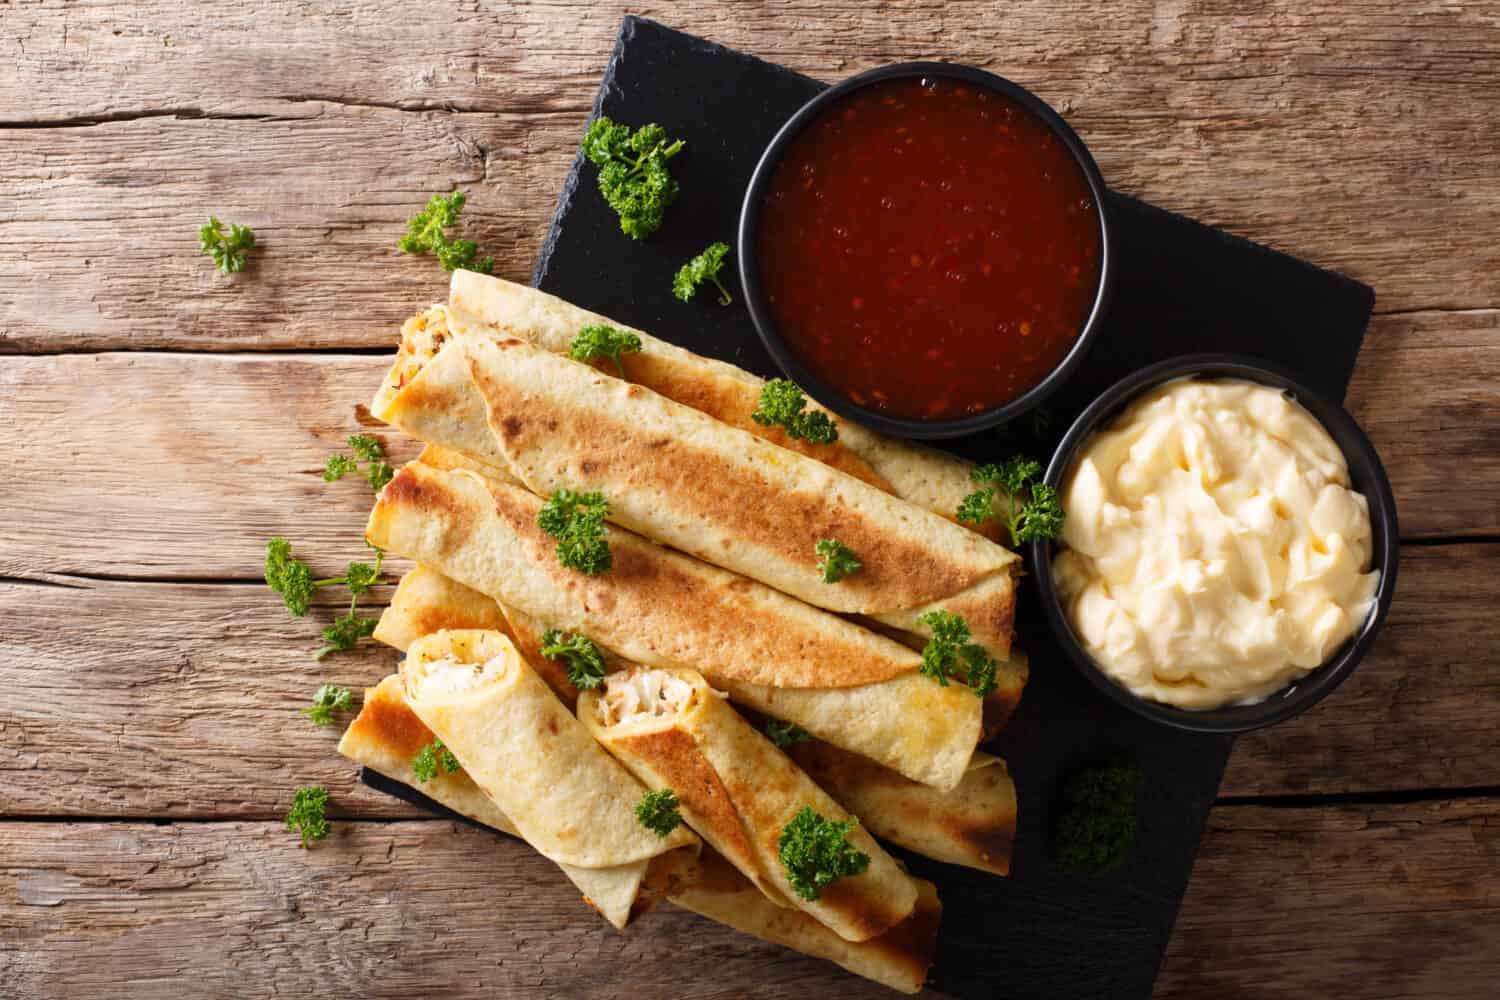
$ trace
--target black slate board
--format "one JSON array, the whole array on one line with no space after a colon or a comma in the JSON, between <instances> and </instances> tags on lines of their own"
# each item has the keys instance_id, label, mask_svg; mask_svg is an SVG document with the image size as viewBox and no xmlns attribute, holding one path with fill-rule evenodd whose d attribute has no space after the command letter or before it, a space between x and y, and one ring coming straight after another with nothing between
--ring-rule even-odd
<instances>
[{"instance_id":1,"label":"black slate board","mask_svg":"<svg viewBox=\"0 0 1500 1000\"><path fill-rule=\"evenodd\" d=\"M1052 646L1046 625L1024 592L1018 633L1032 660L1032 678L1017 716L993 748L1007 758L1018 783L1022 814L1013 875L1003 880L911 857L911 868L939 884L945 909L940 951L930 985L955 996L1060 997L1148 997L1229 752L1230 739L1176 734L1138 719L1100 698ZM597 190L594 172L579 156L566 182L533 279L541 289L701 353L767 376L777 374L742 307L720 308L708 294L687 305L670 296L672 274L713 239L733 243L743 190L763 148L782 123L825 84L646 20L626 18L593 110L629 124L657 121L688 146L672 165L683 189L662 230L643 244L626 238ZM1206 350L1238 351L1280 362L1316 389L1342 399L1373 303L1373 291L1360 283L1117 194L1112 203L1120 239L1120 274L1107 328L1081 372L1047 405L1049 419L943 445L971 457L996 459L1020 446L1044 457L1078 411L1102 388L1138 367L1176 354ZM1078 878L1055 872L1047 858L1045 837L1058 778L1080 764L1120 752L1134 756L1148 776L1140 798L1137 848L1126 866L1106 877Z\"/></svg>"}]
</instances>

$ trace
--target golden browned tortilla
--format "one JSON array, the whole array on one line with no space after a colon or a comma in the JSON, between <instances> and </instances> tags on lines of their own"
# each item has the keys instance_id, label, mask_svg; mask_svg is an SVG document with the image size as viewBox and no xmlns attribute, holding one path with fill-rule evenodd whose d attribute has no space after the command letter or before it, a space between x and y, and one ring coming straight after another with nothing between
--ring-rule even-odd
<instances>
[{"instance_id":1,"label":"golden browned tortilla","mask_svg":"<svg viewBox=\"0 0 1500 1000\"><path fill-rule=\"evenodd\" d=\"M871 859L865 872L836 880L814 901L797 896L779 859L779 837L783 828L805 806L832 820L845 820L849 813L731 708L695 671L638 669L610 675L602 687L579 695L578 716L590 733L648 787L674 789L688 823L774 902L801 909L847 940L861 941L880 934L906 918L916 904L917 886L861 827L856 826L847 840Z\"/></svg>"}]
</instances>

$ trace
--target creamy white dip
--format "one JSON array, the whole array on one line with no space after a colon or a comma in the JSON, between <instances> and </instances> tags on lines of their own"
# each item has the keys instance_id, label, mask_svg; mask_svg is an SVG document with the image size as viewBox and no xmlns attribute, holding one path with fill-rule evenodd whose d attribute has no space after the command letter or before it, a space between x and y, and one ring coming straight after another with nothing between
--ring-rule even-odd
<instances>
[{"instance_id":1,"label":"creamy white dip","mask_svg":"<svg viewBox=\"0 0 1500 1000\"><path fill-rule=\"evenodd\" d=\"M1371 568L1372 534L1366 499L1351 489L1346 460L1328 433L1310 413L1278 390L1242 380L1177 380L1147 394L1087 443L1062 490L1066 519L1054 575L1067 616L1086 649L1107 674L1139 696L1186 708L1203 709L1260 700L1323 663L1367 619L1379 577Z\"/></svg>"}]
</instances>

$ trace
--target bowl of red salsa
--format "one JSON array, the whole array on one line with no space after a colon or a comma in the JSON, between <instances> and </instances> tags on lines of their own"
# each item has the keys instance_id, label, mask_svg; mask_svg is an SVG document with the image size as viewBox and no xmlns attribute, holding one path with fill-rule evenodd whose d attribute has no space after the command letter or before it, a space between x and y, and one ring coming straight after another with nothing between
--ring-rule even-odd
<instances>
[{"instance_id":1,"label":"bowl of red salsa","mask_svg":"<svg viewBox=\"0 0 1500 1000\"><path fill-rule=\"evenodd\" d=\"M992 73L962 65L922 62L880 67L830 88L801 108L773 138L751 178L741 214L738 258L750 313L762 339L782 370L830 410L879 430L906 437L941 438L967 434L1014 419L1049 396L1082 359L1107 305L1111 281L1110 239L1104 183L1088 150L1056 112L1029 91Z\"/></svg>"}]
</instances>

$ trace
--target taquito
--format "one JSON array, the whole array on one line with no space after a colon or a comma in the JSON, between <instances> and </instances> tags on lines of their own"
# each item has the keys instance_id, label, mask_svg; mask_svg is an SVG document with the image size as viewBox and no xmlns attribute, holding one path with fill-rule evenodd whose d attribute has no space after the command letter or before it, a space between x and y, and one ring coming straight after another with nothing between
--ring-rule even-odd
<instances>
[{"instance_id":1,"label":"taquito","mask_svg":"<svg viewBox=\"0 0 1500 1000\"><path fill-rule=\"evenodd\" d=\"M924 880L914 879L920 893L911 916L880 935L861 942L848 942L802 911L777 906L722 857L709 850L703 851L700 879L670 896L672 903L762 940L782 945L801 953L831 961L850 972L906 994L920 993L935 956L941 909L936 886Z\"/></svg>"},{"instance_id":2,"label":"taquito","mask_svg":"<svg viewBox=\"0 0 1500 1000\"><path fill-rule=\"evenodd\" d=\"M853 973L907 993L918 993L933 959L941 908L934 885L917 879L920 893L912 916L882 935L861 943L846 942L805 913L773 904L728 863L709 850L702 851L698 878L675 889L669 900L708 919L811 956L833 961ZM514 826L463 770L418 784L408 765L412 756L435 738L405 703L399 676L393 674L365 693L365 703L338 747L346 757L416 789L458 813L501 832L518 837Z\"/></svg>"},{"instance_id":3,"label":"taquito","mask_svg":"<svg viewBox=\"0 0 1500 1000\"><path fill-rule=\"evenodd\" d=\"M808 455L881 488L906 501L953 520L963 498L975 488L970 478L974 466L958 457L878 434L849 421L838 421L839 439L828 446L788 437L782 428L759 425L751 419L765 381L733 365L704 357L530 287L460 269L452 274L449 299L456 331L487 329L532 342L554 354L567 354L573 337L586 325L608 325L640 336L642 351L621 356L626 378L655 392L785 448ZM998 539L1000 527L992 522L984 532ZM823 410L816 402L809 401L810 410Z\"/></svg>"},{"instance_id":4,"label":"taquito","mask_svg":"<svg viewBox=\"0 0 1500 1000\"><path fill-rule=\"evenodd\" d=\"M600 748L500 632L476 630L441 631L412 642L401 668L403 692L411 709L455 757L478 787L485 791L530 845L554 862L589 872L587 898L616 928L622 928L638 908L643 888L690 878L701 841L681 825L663 837L643 828L633 812L645 790L628 772Z\"/></svg>"},{"instance_id":5,"label":"taquito","mask_svg":"<svg viewBox=\"0 0 1500 1000\"><path fill-rule=\"evenodd\" d=\"M487 596L461 585L426 567L417 566L402 577L373 633L376 640L404 652L412 642L425 635L446 629L492 629L508 632L508 626L499 606Z\"/></svg>"},{"instance_id":6,"label":"taquito","mask_svg":"<svg viewBox=\"0 0 1500 1000\"><path fill-rule=\"evenodd\" d=\"M856 825L846 840L870 859L865 871L838 879L809 899L797 894L779 857L778 837L799 810L809 806L828 820L843 821L850 814L733 709L695 671L640 668L607 676L602 688L581 692L576 713L590 734L649 788L675 791L688 824L775 903L801 909L847 940L863 941L882 933L909 916L917 901L917 885L861 826Z\"/></svg>"},{"instance_id":7,"label":"taquito","mask_svg":"<svg viewBox=\"0 0 1500 1000\"><path fill-rule=\"evenodd\" d=\"M786 753L822 788L851 812L876 836L930 858L1002 875L1008 875L1017 817L1016 791L1003 759L976 750L961 783L946 793L907 779L860 756L816 740L790 745Z\"/></svg>"},{"instance_id":8,"label":"taquito","mask_svg":"<svg viewBox=\"0 0 1500 1000\"><path fill-rule=\"evenodd\" d=\"M788 451L648 389L517 339L466 333L458 337L471 380L484 401L489 427L510 470L529 491L545 497L560 489L599 490L609 499L609 519L631 530L830 611L868 616L892 627L924 636L929 631L920 618L941 608L965 617L975 638L998 660L1006 660L1013 632L1016 554L966 528L801 454ZM816 548L820 540L835 538L853 551L862 567L835 583L825 582Z\"/></svg>"},{"instance_id":9,"label":"taquito","mask_svg":"<svg viewBox=\"0 0 1500 1000\"><path fill-rule=\"evenodd\" d=\"M535 524L541 501L526 491L493 483L467 470L445 471L414 463L403 468L382 491L365 532L370 543L420 563L554 627L584 634L629 660L654 667L697 669L738 701L800 725L832 743L866 755L916 780L947 789L957 784L978 741L983 701L962 685L941 686L918 674L921 655L903 645L756 583L653 544L619 528L606 529L614 566L592 578L560 566L554 553L555 542Z\"/></svg>"}]
</instances>

